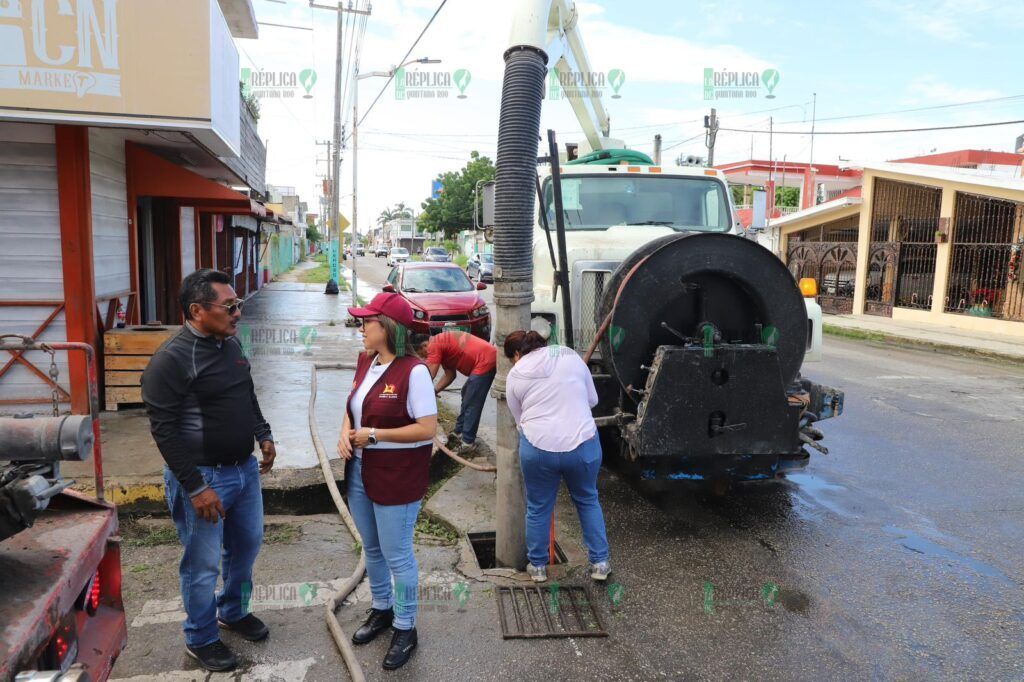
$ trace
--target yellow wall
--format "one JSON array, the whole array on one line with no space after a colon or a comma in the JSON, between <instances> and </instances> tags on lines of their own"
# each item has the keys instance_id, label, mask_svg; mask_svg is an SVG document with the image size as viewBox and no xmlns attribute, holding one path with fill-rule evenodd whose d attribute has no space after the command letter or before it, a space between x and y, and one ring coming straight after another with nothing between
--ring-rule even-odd
<instances>
[{"instance_id":1,"label":"yellow wall","mask_svg":"<svg viewBox=\"0 0 1024 682\"><path fill-rule=\"evenodd\" d=\"M956 193L960 192L1024 203L1024 187L1020 190L982 186L967 182L923 177L907 173L865 169L862 188L863 204L822 216L810 216L782 227L780 243L783 255L787 252L789 235L861 212L858 239L858 257L853 309L854 314L864 314L870 247L870 228L872 209L872 193L875 177L941 188L940 218L947 218L949 238L946 243L937 244L936 267L932 296L933 302L930 310L918 310L894 307L892 319L896 321L930 324L983 333L1004 334L1024 339L1024 321L1004 320L944 312L944 303L952 257L952 243L955 226L955 209Z\"/></svg>"}]
</instances>

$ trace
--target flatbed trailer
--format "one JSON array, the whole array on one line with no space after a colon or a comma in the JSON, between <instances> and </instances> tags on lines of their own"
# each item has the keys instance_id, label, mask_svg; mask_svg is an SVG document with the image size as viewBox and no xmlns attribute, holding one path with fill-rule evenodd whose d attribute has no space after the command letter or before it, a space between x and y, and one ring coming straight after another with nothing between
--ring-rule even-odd
<instances>
[{"instance_id":1,"label":"flatbed trailer","mask_svg":"<svg viewBox=\"0 0 1024 682\"><path fill-rule=\"evenodd\" d=\"M122 584L119 526L116 506L104 500L96 361L92 348L84 343L41 343L21 336L14 342L9 334L0 337L0 350L53 352L58 350L81 351L87 354L92 426L92 453L96 479L96 498L67 488L53 496L24 529L0 541L0 682L11 680L41 682L106 681L128 638L121 588ZM18 455L0 451L0 459L18 461ZM9 436L21 427L10 427Z\"/></svg>"}]
</instances>

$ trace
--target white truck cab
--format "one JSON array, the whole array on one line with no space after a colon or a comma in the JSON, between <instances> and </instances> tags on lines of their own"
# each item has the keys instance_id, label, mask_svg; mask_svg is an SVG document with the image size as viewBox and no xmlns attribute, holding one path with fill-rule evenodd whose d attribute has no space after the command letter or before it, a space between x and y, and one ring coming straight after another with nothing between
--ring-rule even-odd
<instances>
[{"instance_id":1,"label":"white truck cab","mask_svg":"<svg viewBox=\"0 0 1024 682\"><path fill-rule=\"evenodd\" d=\"M641 246L658 238L678 232L716 232L743 235L742 227L736 221L730 193L724 174L718 170L695 166L666 167L640 164L605 165L567 163L560 166L563 211L575 344L581 353L588 349L601 323L597 318L605 282L622 261ZM555 299L556 278L543 221L544 216L555 242L555 213L550 172L540 175L545 207L536 206L533 246L534 294L531 326L543 335L554 333L558 343L565 343L562 303ZM806 361L819 360L821 355L821 309L813 298L805 298L809 323Z\"/></svg>"}]
</instances>

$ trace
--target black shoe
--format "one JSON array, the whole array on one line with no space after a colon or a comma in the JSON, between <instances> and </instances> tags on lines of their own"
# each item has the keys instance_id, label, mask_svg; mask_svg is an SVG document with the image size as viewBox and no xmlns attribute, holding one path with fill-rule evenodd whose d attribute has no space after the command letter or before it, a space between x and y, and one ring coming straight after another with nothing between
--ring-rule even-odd
<instances>
[{"instance_id":1,"label":"black shoe","mask_svg":"<svg viewBox=\"0 0 1024 682\"><path fill-rule=\"evenodd\" d=\"M189 656L197 661L204 669L214 672L219 672L233 670L237 665L237 658L228 647L219 640L206 646L194 648L186 646L186 651Z\"/></svg>"},{"instance_id":2,"label":"black shoe","mask_svg":"<svg viewBox=\"0 0 1024 682\"><path fill-rule=\"evenodd\" d=\"M391 626L394 616L393 609L379 610L371 608L367 611L370 615L364 623L353 635L352 640L354 644L364 644L373 640L378 634Z\"/></svg>"},{"instance_id":3,"label":"black shoe","mask_svg":"<svg viewBox=\"0 0 1024 682\"><path fill-rule=\"evenodd\" d=\"M408 630L395 630L390 646L383 662L383 668L386 670L394 670L403 666L410 658L417 645L417 633L415 628Z\"/></svg>"},{"instance_id":4,"label":"black shoe","mask_svg":"<svg viewBox=\"0 0 1024 682\"><path fill-rule=\"evenodd\" d=\"M237 633L249 641L259 641L266 638L269 633L269 628L257 617L250 613L241 619L237 621L230 623L218 618L218 624L221 628Z\"/></svg>"}]
</instances>

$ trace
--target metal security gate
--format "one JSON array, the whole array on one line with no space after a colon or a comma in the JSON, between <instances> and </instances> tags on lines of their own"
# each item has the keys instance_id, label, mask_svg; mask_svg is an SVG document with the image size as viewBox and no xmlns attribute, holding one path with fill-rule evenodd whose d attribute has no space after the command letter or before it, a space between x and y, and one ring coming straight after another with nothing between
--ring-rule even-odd
<instances>
[{"instance_id":1,"label":"metal security gate","mask_svg":"<svg viewBox=\"0 0 1024 682\"><path fill-rule=\"evenodd\" d=\"M817 281L819 294L818 300L823 312L835 314L852 314L856 277L857 255L857 235L860 216L854 215L799 232L792 236L787 250L787 264L795 279L813 278Z\"/></svg>"},{"instance_id":2,"label":"metal security gate","mask_svg":"<svg viewBox=\"0 0 1024 682\"><path fill-rule=\"evenodd\" d=\"M955 207L955 228L953 232L951 265L944 306L946 312L1019 321L1024 320L1024 282L1020 277L1022 250L1024 246L1024 204L957 192Z\"/></svg>"},{"instance_id":3,"label":"metal security gate","mask_svg":"<svg viewBox=\"0 0 1024 682\"><path fill-rule=\"evenodd\" d=\"M865 313L891 317L893 306L928 310L931 306L937 250L936 235L940 230L941 189L937 188L883 179L875 179L872 204L870 246L866 287Z\"/></svg>"}]
</instances>

